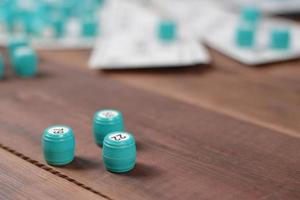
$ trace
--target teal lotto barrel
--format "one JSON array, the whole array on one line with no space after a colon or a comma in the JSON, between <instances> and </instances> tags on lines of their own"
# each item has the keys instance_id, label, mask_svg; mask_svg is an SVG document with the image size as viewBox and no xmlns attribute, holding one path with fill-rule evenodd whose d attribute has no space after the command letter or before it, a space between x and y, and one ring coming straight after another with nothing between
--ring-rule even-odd
<instances>
[{"instance_id":1,"label":"teal lotto barrel","mask_svg":"<svg viewBox=\"0 0 300 200\"><path fill-rule=\"evenodd\" d=\"M177 36L177 26L175 21L171 20L161 20L158 27L158 36L161 41L170 42L175 40Z\"/></svg>"},{"instance_id":2,"label":"teal lotto barrel","mask_svg":"<svg viewBox=\"0 0 300 200\"><path fill-rule=\"evenodd\" d=\"M257 27L247 24L241 24L237 27L235 35L235 42L237 46L244 48L253 48L255 44L255 39L256 33L255 28Z\"/></svg>"},{"instance_id":3,"label":"teal lotto barrel","mask_svg":"<svg viewBox=\"0 0 300 200\"><path fill-rule=\"evenodd\" d=\"M28 40L25 36L21 35L17 35L19 36L13 36L9 38L8 45L9 56L11 57L16 49L20 47L28 46L29 44Z\"/></svg>"},{"instance_id":4,"label":"teal lotto barrel","mask_svg":"<svg viewBox=\"0 0 300 200\"><path fill-rule=\"evenodd\" d=\"M64 125L56 125L50 127L46 129L45 130L42 137L42 142L44 157L47 163L51 165L59 166L68 164L69 163L74 159L75 149L75 139L72 128L69 127Z\"/></svg>"},{"instance_id":5,"label":"teal lotto barrel","mask_svg":"<svg viewBox=\"0 0 300 200\"><path fill-rule=\"evenodd\" d=\"M65 33L64 34L65 30L65 22L63 17L61 16L55 16L54 18L53 16L52 25L55 32L55 36L58 37L62 37Z\"/></svg>"},{"instance_id":6,"label":"teal lotto barrel","mask_svg":"<svg viewBox=\"0 0 300 200\"><path fill-rule=\"evenodd\" d=\"M116 173L122 173L127 172L133 169L135 165L136 161L136 145L135 140L132 134L125 132L113 132L115 133L111 133L106 136L103 143L103 147L102 156L105 167L107 170Z\"/></svg>"},{"instance_id":7,"label":"teal lotto barrel","mask_svg":"<svg viewBox=\"0 0 300 200\"><path fill-rule=\"evenodd\" d=\"M14 65L14 69L17 75L21 77L32 77L36 76L38 68L38 61L36 53L32 48L28 47L20 47L15 50L14 50L12 58Z\"/></svg>"},{"instance_id":8,"label":"teal lotto barrel","mask_svg":"<svg viewBox=\"0 0 300 200\"><path fill-rule=\"evenodd\" d=\"M256 25L259 21L259 20L261 17L261 12L257 7L253 6L246 6L241 9L241 18L243 22L251 23L252 25Z\"/></svg>"},{"instance_id":9,"label":"teal lotto barrel","mask_svg":"<svg viewBox=\"0 0 300 200\"><path fill-rule=\"evenodd\" d=\"M81 32L82 36L87 37L93 37L97 36L98 32L99 34L98 20L97 22L96 18L92 17L86 17L82 20L81 25Z\"/></svg>"},{"instance_id":10,"label":"teal lotto barrel","mask_svg":"<svg viewBox=\"0 0 300 200\"><path fill-rule=\"evenodd\" d=\"M116 110L110 109L105 109L103 110L98 111L94 114L93 125L93 133L96 144L102 146L103 141L105 136L110 133L124 130L124 125L122 113Z\"/></svg>"},{"instance_id":11,"label":"teal lotto barrel","mask_svg":"<svg viewBox=\"0 0 300 200\"><path fill-rule=\"evenodd\" d=\"M0 80L4 78L5 71L4 68L4 60L2 55L0 53Z\"/></svg>"},{"instance_id":12,"label":"teal lotto barrel","mask_svg":"<svg viewBox=\"0 0 300 200\"><path fill-rule=\"evenodd\" d=\"M272 30L271 31L271 44L270 44L272 49L277 50L288 50L290 48L291 44L291 34L289 28L276 28Z\"/></svg>"}]
</instances>

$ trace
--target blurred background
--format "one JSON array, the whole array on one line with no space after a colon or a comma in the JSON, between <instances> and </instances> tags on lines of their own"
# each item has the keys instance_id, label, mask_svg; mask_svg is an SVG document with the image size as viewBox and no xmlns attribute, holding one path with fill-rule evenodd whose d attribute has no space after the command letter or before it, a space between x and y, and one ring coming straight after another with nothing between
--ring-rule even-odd
<instances>
[{"instance_id":1,"label":"blurred background","mask_svg":"<svg viewBox=\"0 0 300 200\"><path fill-rule=\"evenodd\" d=\"M61 1L57 0L0 0L0 45L9 47L9 41L20 40L31 45L35 49L49 49L53 50L66 49L93 49L89 62L89 67L105 69L166 67L181 67L212 63L211 55L207 52L207 47L212 48L241 63L248 65L258 65L298 58L300 54L300 45L296 38L300 37L299 25L294 21L287 19L296 19L300 10L300 0L226 0L222 1L212 0L188 0L184 1L176 0L88 0L84 1L74 0Z\"/></svg>"}]
</instances>

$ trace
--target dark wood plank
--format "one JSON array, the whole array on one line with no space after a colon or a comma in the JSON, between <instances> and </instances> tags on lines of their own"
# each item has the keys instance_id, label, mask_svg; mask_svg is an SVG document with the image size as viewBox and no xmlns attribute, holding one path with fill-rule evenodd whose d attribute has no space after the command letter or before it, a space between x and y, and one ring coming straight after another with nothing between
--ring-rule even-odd
<instances>
[{"instance_id":1,"label":"dark wood plank","mask_svg":"<svg viewBox=\"0 0 300 200\"><path fill-rule=\"evenodd\" d=\"M189 69L165 70L142 70L115 72L110 73L111 77L116 78L136 87L149 90L166 96L171 97L219 112L247 121L298 137L300 137L300 91L300 60L293 61L257 67L248 67L240 64L216 52L211 50L214 62L212 66L201 66Z\"/></svg>"},{"instance_id":2,"label":"dark wood plank","mask_svg":"<svg viewBox=\"0 0 300 200\"><path fill-rule=\"evenodd\" d=\"M35 79L20 79L12 78L0 83L0 139L2 143L39 161L44 163L40 142L43 129L52 124L68 124L74 128L77 141L76 160L69 166L56 169L74 178L113 199L214 199L296 199L300 199L300 140L296 138L212 112L197 106L177 101L152 93L129 87L116 80L111 79L104 73L100 74L67 64L61 64L59 61L46 56L42 56L41 75ZM129 174L117 175L105 171L101 159L101 150L94 143L91 132L92 115L98 108L112 107L120 110L124 113L127 130L135 134L138 146L138 160L136 168ZM65 56L65 60L76 60L76 58Z\"/></svg>"},{"instance_id":3,"label":"dark wood plank","mask_svg":"<svg viewBox=\"0 0 300 200\"><path fill-rule=\"evenodd\" d=\"M10 200L27 199L46 199L48 200L53 199L68 200L72 199L76 200L87 199L92 199L105 200L105 199L70 182L64 179L50 173L4 150L0 148L0 199Z\"/></svg>"},{"instance_id":4,"label":"dark wood plank","mask_svg":"<svg viewBox=\"0 0 300 200\"><path fill-rule=\"evenodd\" d=\"M192 68L174 69L127 70L115 71L104 71L105 76L109 76L132 86L158 93L165 96L170 97L218 112L246 121L248 121L280 132L299 137L300 129L300 78L300 60L296 60L288 62L278 63L256 67L248 67L240 64L220 54L215 51L211 50L214 63L208 66L201 66ZM85 70L87 61L89 57L89 51L74 51L72 52L47 52L45 55L46 59L50 57L56 62L61 64L68 62L70 67ZM73 59L66 59L68 57Z\"/></svg>"}]
</instances>

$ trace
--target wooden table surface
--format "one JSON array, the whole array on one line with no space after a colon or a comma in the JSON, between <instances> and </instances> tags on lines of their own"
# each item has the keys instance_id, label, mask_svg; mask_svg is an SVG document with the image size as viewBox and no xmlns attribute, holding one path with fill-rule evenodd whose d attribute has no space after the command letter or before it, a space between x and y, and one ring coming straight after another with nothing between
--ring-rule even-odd
<instances>
[{"instance_id":1,"label":"wooden table surface","mask_svg":"<svg viewBox=\"0 0 300 200\"><path fill-rule=\"evenodd\" d=\"M300 60L255 67L246 67L210 49L214 61L211 65L177 69L163 69L108 71L94 71L88 69L86 64L90 51L75 51L39 52L40 64L40 75L33 79L20 79L9 73L7 78L0 82L0 199L105 199L112 200L177 199L184 200L189 199L226 200L239 199L248 200L300 199ZM126 129L135 135L137 142L137 164L134 170L126 174L115 174L105 171L101 158L101 149L94 144L92 133L92 118L95 111L102 108L116 108L124 113ZM53 124L66 124L74 128L76 140L76 158L70 165L63 167L48 166L44 161L40 142L43 129Z\"/></svg>"}]
</instances>

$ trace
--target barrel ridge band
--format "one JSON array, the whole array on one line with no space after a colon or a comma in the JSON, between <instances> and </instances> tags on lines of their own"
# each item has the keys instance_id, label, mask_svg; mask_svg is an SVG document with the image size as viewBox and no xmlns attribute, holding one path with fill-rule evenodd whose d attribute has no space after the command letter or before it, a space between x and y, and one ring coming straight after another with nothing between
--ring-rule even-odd
<instances>
[{"instance_id":1,"label":"barrel ridge band","mask_svg":"<svg viewBox=\"0 0 300 200\"><path fill-rule=\"evenodd\" d=\"M71 177L64 174L44 164L39 162L39 161L31 159L30 157L26 156L25 155L6 146L0 143L0 148L32 164L44 170L49 172L54 175L64 179L78 186L95 194L99 196L108 200L113 200L113 199L106 195L96 190L91 187L72 178Z\"/></svg>"}]
</instances>

